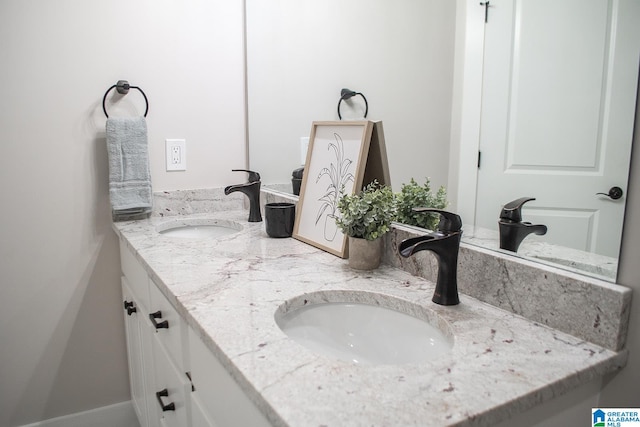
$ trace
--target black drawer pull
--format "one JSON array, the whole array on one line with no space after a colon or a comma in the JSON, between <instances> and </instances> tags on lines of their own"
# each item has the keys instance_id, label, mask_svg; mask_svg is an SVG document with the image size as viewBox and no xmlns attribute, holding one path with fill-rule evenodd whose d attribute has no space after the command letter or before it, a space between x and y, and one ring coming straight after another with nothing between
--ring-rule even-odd
<instances>
[{"instance_id":1,"label":"black drawer pull","mask_svg":"<svg viewBox=\"0 0 640 427\"><path fill-rule=\"evenodd\" d=\"M152 323L156 329L166 328L168 329L169 328L169 324L167 320L162 321L157 323L156 319L160 319L162 318L162 314L160 310L157 311L149 314L149 317Z\"/></svg>"},{"instance_id":2,"label":"black drawer pull","mask_svg":"<svg viewBox=\"0 0 640 427\"><path fill-rule=\"evenodd\" d=\"M162 402L162 397L168 397L168 391L166 388L162 390L155 393L160 406L163 412L170 411L175 411L175 404L172 402L166 405Z\"/></svg>"},{"instance_id":3,"label":"black drawer pull","mask_svg":"<svg viewBox=\"0 0 640 427\"><path fill-rule=\"evenodd\" d=\"M137 310L133 301L130 302L125 300L124 303L124 308L127 312L128 315L131 316L131 314L137 312Z\"/></svg>"}]
</instances>

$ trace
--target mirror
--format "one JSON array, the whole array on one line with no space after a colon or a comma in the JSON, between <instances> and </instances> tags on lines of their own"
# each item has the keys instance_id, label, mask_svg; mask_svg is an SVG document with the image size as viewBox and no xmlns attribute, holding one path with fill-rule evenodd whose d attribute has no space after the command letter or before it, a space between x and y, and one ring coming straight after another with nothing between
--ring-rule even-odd
<instances>
[{"instance_id":1,"label":"mirror","mask_svg":"<svg viewBox=\"0 0 640 427\"><path fill-rule=\"evenodd\" d=\"M472 226L476 218L477 156L481 101L473 97L474 91L481 92L483 82L474 81L473 75L482 73L483 50L484 14L477 2L441 0L415 2L410 0L354 2L325 1L321 2L288 0L270 1L247 0L247 80L249 157L251 169L260 171L264 185L284 183L289 189L292 171L303 163L301 138L308 137L312 122L316 120L338 120L337 107L342 87L366 94L369 105L369 120L383 120L393 189L397 191L413 177L419 182L428 177L434 189L446 185L452 210L459 211L465 222L465 241L498 250L494 231ZM521 254L538 262L549 263L615 281L616 257L607 257L605 273L597 255L578 250L556 251L558 245L544 247L543 254L533 255L523 250ZM355 98L340 105L343 119L362 118L363 105ZM633 117L635 97L635 90L628 97L625 113ZM524 241L542 244L537 235ZM492 214L497 227L499 205ZM540 195L536 194L518 194L513 198ZM605 124L610 128L618 125L612 121ZM480 64L480 70L472 68L473 63ZM524 0L516 4L529 5ZM637 73L637 55L634 60Z\"/></svg>"},{"instance_id":2,"label":"mirror","mask_svg":"<svg viewBox=\"0 0 640 427\"><path fill-rule=\"evenodd\" d=\"M384 0L360 1L304 1L289 0L267 1L247 0L247 71L249 159L251 167L259 171L265 184L291 183L292 171L304 163L301 159L300 138L309 137L313 121L338 120L337 108L342 87L365 94L369 105L368 119L383 121L393 189L415 177L419 182L428 176L435 188L448 183L455 40L455 2L444 0L391 2ZM360 96L340 103L343 120L363 118L364 105Z\"/></svg>"}]
</instances>

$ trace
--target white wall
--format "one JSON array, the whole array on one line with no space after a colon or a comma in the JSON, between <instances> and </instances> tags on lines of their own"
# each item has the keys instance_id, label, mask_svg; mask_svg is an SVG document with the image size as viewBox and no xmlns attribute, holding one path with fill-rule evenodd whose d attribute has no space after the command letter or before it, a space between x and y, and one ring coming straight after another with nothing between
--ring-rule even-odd
<instances>
[{"instance_id":1,"label":"white wall","mask_svg":"<svg viewBox=\"0 0 640 427\"><path fill-rule=\"evenodd\" d=\"M392 184L396 191L413 176L420 183L430 176L433 188L447 184L452 93L455 19L455 2L448 0L412 1L363 0L349 1L334 0L316 1L283 0L275 1L247 0L247 26L250 163L252 168L260 172L265 183L290 183L292 170L300 166L299 138L309 135L313 120L338 120L337 106L341 89L345 87L363 93L369 102L369 120L383 120ZM350 111L348 103L343 102L341 108L343 119L362 117L362 99L357 97L352 99L357 111Z\"/></svg>"},{"instance_id":2,"label":"white wall","mask_svg":"<svg viewBox=\"0 0 640 427\"><path fill-rule=\"evenodd\" d=\"M153 190L220 187L246 178L229 170L246 165L244 93L243 8L242 0L190 0L186 1L130 0L93 1L77 0L38 1L30 0L1 0L0 5L0 140L2 165L0 169L1 204L0 215L0 427L14 426L129 400L124 332L122 317L117 239L111 228L102 96L120 78L143 88L150 100L148 122ZM187 138L188 171L164 172L164 138ZM109 109L110 115L141 114L143 98L134 90Z\"/></svg>"}]
</instances>

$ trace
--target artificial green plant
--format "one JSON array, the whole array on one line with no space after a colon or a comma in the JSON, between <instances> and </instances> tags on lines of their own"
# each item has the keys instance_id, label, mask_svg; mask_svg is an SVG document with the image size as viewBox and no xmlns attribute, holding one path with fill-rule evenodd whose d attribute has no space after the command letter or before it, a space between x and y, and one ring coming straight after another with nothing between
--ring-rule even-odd
<instances>
[{"instance_id":1,"label":"artificial green plant","mask_svg":"<svg viewBox=\"0 0 640 427\"><path fill-rule=\"evenodd\" d=\"M338 227L345 235L370 240L374 240L380 237L389 231L391 223L396 216L395 196L390 187L380 185L377 181L373 181L360 192L352 195L343 195L338 202L338 209L341 215L335 220Z\"/></svg>"},{"instance_id":2,"label":"artificial green plant","mask_svg":"<svg viewBox=\"0 0 640 427\"><path fill-rule=\"evenodd\" d=\"M397 214L396 221L401 223L420 227L431 230L435 230L439 221L439 215L414 212L413 207L427 207L441 209L446 209L448 204L445 186L441 186L435 194L432 194L429 178L427 178L425 183L421 186L412 177L408 184L402 184L401 192L396 194Z\"/></svg>"}]
</instances>

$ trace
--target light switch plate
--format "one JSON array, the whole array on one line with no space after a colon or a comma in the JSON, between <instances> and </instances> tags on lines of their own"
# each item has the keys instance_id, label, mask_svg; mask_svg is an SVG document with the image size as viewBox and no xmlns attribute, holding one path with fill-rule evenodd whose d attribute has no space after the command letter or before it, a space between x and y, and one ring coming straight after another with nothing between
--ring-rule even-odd
<instances>
[{"instance_id":1,"label":"light switch plate","mask_svg":"<svg viewBox=\"0 0 640 427\"><path fill-rule=\"evenodd\" d=\"M309 137L301 137L300 140L300 156L301 154L300 160L300 164L305 166L307 154L309 142Z\"/></svg>"}]
</instances>

